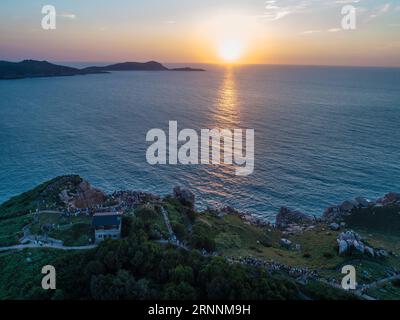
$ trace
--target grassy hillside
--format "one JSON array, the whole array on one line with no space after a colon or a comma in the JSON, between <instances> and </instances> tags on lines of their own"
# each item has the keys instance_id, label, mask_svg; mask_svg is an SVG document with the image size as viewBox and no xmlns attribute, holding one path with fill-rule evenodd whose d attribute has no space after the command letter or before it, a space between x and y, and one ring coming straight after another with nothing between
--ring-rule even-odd
<instances>
[{"instance_id":1,"label":"grassy hillside","mask_svg":"<svg viewBox=\"0 0 400 320\"><path fill-rule=\"evenodd\" d=\"M62 205L58 196L61 191L65 189L73 190L83 179L76 175L71 175L69 176L61 176L46 182L33 189L18 196L14 197L0 205L0 219L8 218L17 216L24 215L39 208L43 209Z\"/></svg>"},{"instance_id":2,"label":"grassy hillside","mask_svg":"<svg viewBox=\"0 0 400 320\"><path fill-rule=\"evenodd\" d=\"M346 217L345 216L345 221L350 228L360 229L377 233L381 233L387 235L400 235L400 206L388 206L386 207L376 207L363 209L359 209L353 210L352 214Z\"/></svg>"},{"instance_id":3,"label":"grassy hillside","mask_svg":"<svg viewBox=\"0 0 400 320\"><path fill-rule=\"evenodd\" d=\"M392 207L361 210L346 218L347 225L361 234L369 244L376 248L383 247L395 254L385 258L370 258L364 255L341 256L337 255L337 241L338 231L332 231L324 224L317 225L312 229L296 234L286 235L271 226L256 226L243 221L238 215L221 216L209 211L198 213L169 196L161 201L144 204L125 214L122 240L106 242L94 250L76 253L39 249L8 253L0 253L0 269L5 270L0 279L0 298L78 298L97 299L146 297L163 299L202 298L224 298L241 299L251 297L258 299L297 299L301 298L324 299L345 299L353 297L342 291L326 285L319 281L310 281L305 285L296 281L283 271L277 271L271 274L257 267L238 264L229 264L225 258L238 258L250 257L262 261L272 262L291 267L305 268L315 271L325 280L335 279L340 282L342 265L353 264L357 271L357 282L367 284L386 277L394 270L400 270L400 235L397 231L398 209ZM60 207L58 195L64 188L72 191L82 180L77 176L66 176L57 178L43 184L32 190L12 199L0 206L0 246L15 244L21 235L22 228L29 223L32 234L43 234L43 226L50 224L54 226L48 235L64 241L65 245L85 245L93 242L93 231L90 226L92 218L85 216L64 217L58 213L49 211L40 214L38 220L34 220L30 210ZM41 276L38 272L39 264L56 264L60 269L60 285L64 289L46 297L36 286ZM162 245L158 240L170 238L161 210L163 206L166 210L175 235L191 249L187 251L171 246ZM397 285L385 284L384 288L371 289L368 294L377 298L399 298ZM281 238L288 238L292 243L290 249L281 245ZM219 257L203 256L205 251ZM382 221L391 224L388 228Z\"/></svg>"}]
</instances>

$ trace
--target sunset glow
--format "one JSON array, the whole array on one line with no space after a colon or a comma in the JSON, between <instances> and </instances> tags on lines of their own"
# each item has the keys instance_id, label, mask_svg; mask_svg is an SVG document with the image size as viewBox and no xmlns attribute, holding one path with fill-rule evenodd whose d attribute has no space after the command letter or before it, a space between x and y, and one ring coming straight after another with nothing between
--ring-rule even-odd
<instances>
[{"instance_id":1,"label":"sunset glow","mask_svg":"<svg viewBox=\"0 0 400 320\"><path fill-rule=\"evenodd\" d=\"M219 55L223 61L231 63L236 62L239 60L242 54L242 47L240 43L239 42L231 41L227 41L222 43L221 44L218 51Z\"/></svg>"},{"instance_id":2,"label":"sunset glow","mask_svg":"<svg viewBox=\"0 0 400 320\"><path fill-rule=\"evenodd\" d=\"M40 25L41 18L40 9L43 4L37 0L33 0L23 6L18 6L11 1L6 0L7 5L2 4L0 12L0 60L20 60L28 58L53 61L142 61L153 60L169 63L191 62L196 63L329 65L400 66L399 22L400 7L395 0L389 0L382 4L369 0L353 3L357 8L357 30L347 31L341 27L343 2L330 1L307 1L301 6L296 5L296 1L273 1L267 6L264 1L234 1L222 0L217 2L209 0L187 3L163 1L152 7L146 2L121 0L121 6L106 4L94 8L91 2L78 3L58 0L53 1L57 9L57 30L43 31Z\"/></svg>"}]
</instances>

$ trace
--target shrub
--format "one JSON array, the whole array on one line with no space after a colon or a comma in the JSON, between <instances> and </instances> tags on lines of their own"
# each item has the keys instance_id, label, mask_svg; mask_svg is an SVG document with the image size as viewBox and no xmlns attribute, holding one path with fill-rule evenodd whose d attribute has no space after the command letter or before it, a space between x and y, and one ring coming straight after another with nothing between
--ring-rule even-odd
<instances>
[{"instance_id":1,"label":"shrub","mask_svg":"<svg viewBox=\"0 0 400 320\"><path fill-rule=\"evenodd\" d=\"M392 284L395 288L396 287L400 288L400 279L395 279L393 281L392 279Z\"/></svg>"},{"instance_id":2,"label":"shrub","mask_svg":"<svg viewBox=\"0 0 400 320\"><path fill-rule=\"evenodd\" d=\"M195 248L200 250L203 249L207 251L207 252L211 252L215 251L216 245L214 240L212 236L212 231L211 227L210 227L205 224L201 222L197 222L193 228L193 231L192 236L190 240L190 244Z\"/></svg>"}]
</instances>

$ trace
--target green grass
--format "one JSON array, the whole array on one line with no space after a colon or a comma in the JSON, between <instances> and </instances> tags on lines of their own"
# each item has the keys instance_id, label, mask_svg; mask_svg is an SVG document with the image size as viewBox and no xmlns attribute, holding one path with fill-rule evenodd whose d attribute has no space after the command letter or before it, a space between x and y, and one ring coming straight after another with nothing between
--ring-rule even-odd
<instances>
[{"instance_id":1,"label":"green grass","mask_svg":"<svg viewBox=\"0 0 400 320\"><path fill-rule=\"evenodd\" d=\"M82 180L79 176L72 175L70 176L61 176L46 182L33 189L18 196L12 198L1 205L0 206L0 218L8 218L27 214L30 211L34 211L38 208L47 208L62 205L59 198L59 194L63 189L67 189L73 191Z\"/></svg>"},{"instance_id":2,"label":"green grass","mask_svg":"<svg viewBox=\"0 0 400 320\"><path fill-rule=\"evenodd\" d=\"M44 233L42 227L47 224L55 225L55 228L48 233L48 236L63 241L65 246L78 246L91 244L94 241L93 232L91 225L92 218L84 215L78 216L62 217L56 213L45 212L39 215L39 220L30 226L30 230L31 234L43 235Z\"/></svg>"},{"instance_id":3,"label":"green grass","mask_svg":"<svg viewBox=\"0 0 400 320\"><path fill-rule=\"evenodd\" d=\"M287 265L307 268L318 271L320 275L328 279L334 278L339 281L343 278L341 271L343 266L349 264L355 266L359 283L370 283L387 276L387 271L400 270L400 259L396 257L391 257L384 259L375 259L364 256L339 257L337 253L336 240L339 232L330 231L326 226L318 226L314 229L299 234L288 236L294 245L299 243L302 249L298 252L294 249L289 250L281 247L280 240L283 236L280 231L263 227L259 227L245 224L239 217L234 216L216 217L210 214L203 214L198 218L198 222L203 223L210 227L210 237L215 240L218 253L228 256L240 257L251 256L268 261L272 260ZM377 246L383 246L389 249L388 238L381 234L369 242ZM399 240L394 238L390 238L394 247L398 246ZM262 245L264 240L269 245Z\"/></svg>"},{"instance_id":4,"label":"green grass","mask_svg":"<svg viewBox=\"0 0 400 320\"><path fill-rule=\"evenodd\" d=\"M94 233L92 228L90 224L84 223L78 223L71 226L64 230L54 230L49 233L50 237L63 241L64 246L82 246L92 244L94 243Z\"/></svg>"},{"instance_id":5,"label":"green grass","mask_svg":"<svg viewBox=\"0 0 400 320\"><path fill-rule=\"evenodd\" d=\"M262 252L263 252L272 246L278 247L280 239L280 232L275 230L268 231L266 228L261 228L256 226L244 224L242 220L237 216L229 215L220 218L206 212L200 215L196 223L202 223L206 225L210 228L210 234L209 236L213 238L216 244L216 248L219 253L226 256L262 256Z\"/></svg>"},{"instance_id":6,"label":"green grass","mask_svg":"<svg viewBox=\"0 0 400 320\"><path fill-rule=\"evenodd\" d=\"M30 216L17 216L17 217L6 219L0 219L0 246L8 246L18 244L18 240L22 237L22 229L25 225L29 224L32 220Z\"/></svg>"},{"instance_id":7,"label":"green grass","mask_svg":"<svg viewBox=\"0 0 400 320\"><path fill-rule=\"evenodd\" d=\"M380 287L378 287L368 290L367 293L370 296L380 300L400 300L400 287L397 287L393 285L393 284L389 282Z\"/></svg>"},{"instance_id":8,"label":"green grass","mask_svg":"<svg viewBox=\"0 0 400 320\"><path fill-rule=\"evenodd\" d=\"M65 230L75 224L91 224L92 219L90 216L82 215L76 217L74 216L66 217L62 217L56 213L50 213L46 212L39 214L39 220L31 225L30 229L32 234L42 234L42 226L48 224L54 224L60 228L60 230Z\"/></svg>"},{"instance_id":9,"label":"green grass","mask_svg":"<svg viewBox=\"0 0 400 320\"><path fill-rule=\"evenodd\" d=\"M349 228L357 228L365 230L372 231L376 233L382 233L386 235L400 235L400 206L389 206L387 207L381 207L362 209L353 210L351 215L348 216L344 219Z\"/></svg>"}]
</instances>

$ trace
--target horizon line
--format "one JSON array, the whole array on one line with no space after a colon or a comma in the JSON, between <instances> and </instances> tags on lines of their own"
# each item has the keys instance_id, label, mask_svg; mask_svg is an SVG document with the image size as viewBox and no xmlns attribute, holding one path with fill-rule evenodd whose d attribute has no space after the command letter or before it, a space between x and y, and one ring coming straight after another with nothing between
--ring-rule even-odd
<instances>
[{"instance_id":1,"label":"horizon line","mask_svg":"<svg viewBox=\"0 0 400 320\"><path fill-rule=\"evenodd\" d=\"M15 60L10 60L0 59L0 61L17 62L21 62L27 60L45 61L53 63L108 63L112 64L117 63L133 62L144 63L154 61L163 64L186 64L209 65L213 65L230 67L237 66L280 66L303 67L327 67L358 68L378 68L399 69L400 65L359 65L337 64L313 64L279 63L255 63L235 62L235 63L217 62L163 62L156 59L152 59L144 60L141 59L137 60L99 60L70 60L44 59L26 58Z\"/></svg>"}]
</instances>

